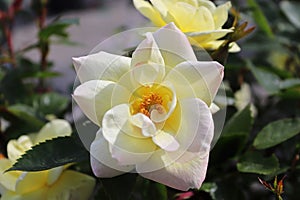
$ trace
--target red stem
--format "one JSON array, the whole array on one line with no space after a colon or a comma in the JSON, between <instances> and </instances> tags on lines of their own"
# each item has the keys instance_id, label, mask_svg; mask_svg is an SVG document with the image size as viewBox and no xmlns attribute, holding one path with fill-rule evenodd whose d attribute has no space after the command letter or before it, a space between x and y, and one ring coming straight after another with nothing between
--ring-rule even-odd
<instances>
[{"instance_id":1,"label":"red stem","mask_svg":"<svg viewBox=\"0 0 300 200\"><path fill-rule=\"evenodd\" d=\"M12 32L10 26L9 28L9 24L5 23L3 29L4 27L4 34L7 42L8 50L9 55L12 63L14 67L16 67L15 62L15 58L13 45L12 38Z\"/></svg>"},{"instance_id":2,"label":"red stem","mask_svg":"<svg viewBox=\"0 0 300 200\"><path fill-rule=\"evenodd\" d=\"M40 70L42 71L46 71L47 69L47 58L49 51L49 42L47 41L42 41L40 38L40 52L41 56L40 61ZM39 29L40 31L44 28L46 20L47 14L47 9L46 4L47 6L47 1L43 0L41 0L41 9L39 14L38 23ZM45 84L43 79L42 77L39 81L39 91L42 92L42 93L46 91Z\"/></svg>"}]
</instances>

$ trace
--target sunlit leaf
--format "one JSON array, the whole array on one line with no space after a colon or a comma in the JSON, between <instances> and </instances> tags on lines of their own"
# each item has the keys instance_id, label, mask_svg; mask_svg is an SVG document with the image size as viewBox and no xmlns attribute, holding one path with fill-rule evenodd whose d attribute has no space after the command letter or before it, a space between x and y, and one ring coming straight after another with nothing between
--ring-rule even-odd
<instances>
[{"instance_id":1,"label":"sunlit leaf","mask_svg":"<svg viewBox=\"0 0 300 200\"><path fill-rule=\"evenodd\" d=\"M56 167L64 165L69 163L80 162L89 159L89 154L87 150L76 140L72 137L58 137L51 140L48 140L33 147L29 150L19 159L17 161L8 171L14 170L29 171L38 171L45 170Z\"/></svg>"},{"instance_id":2,"label":"sunlit leaf","mask_svg":"<svg viewBox=\"0 0 300 200\"><path fill-rule=\"evenodd\" d=\"M271 147L272 147L285 141L291 138L300 133L300 118L295 118L297 119L284 119L273 122L270 123L261 130L256 137L253 144L257 149L265 149Z\"/></svg>"},{"instance_id":3,"label":"sunlit leaf","mask_svg":"<svg viewBox=\"0 0 300 200\"><path fill-rule=\"evenodd\" d=\"M237 169L241 172L248 173L254 173L258 174L267 175L274 174L279 168L279 163L277 157L274 155L271 156L266 158L261 153L257 152L248 152L240 159L237 165Z\"/></svg>"}]
</instances>

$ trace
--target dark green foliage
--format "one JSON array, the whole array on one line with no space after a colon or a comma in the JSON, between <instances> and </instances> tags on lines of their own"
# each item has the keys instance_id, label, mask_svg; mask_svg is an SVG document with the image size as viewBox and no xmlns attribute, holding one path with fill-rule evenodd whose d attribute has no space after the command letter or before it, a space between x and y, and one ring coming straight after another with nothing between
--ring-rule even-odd
<instances>
[{"instance_id":1,"label":"dark green foliage","mask_svg":"<svg viewBox=\"0 0 300 200\"><path fill-rule=\"evenodd\" d=\"M89 158L87 150L81 145L79 141L76 140L72 137L58 137L51 140L48 140L33 147L29 150L20 158L17 161L8 171L14 170L31 171L39 171L48 169L60 166L71 163L82 162L80 161L85 161Z\"/></svg>"}]
</instances>

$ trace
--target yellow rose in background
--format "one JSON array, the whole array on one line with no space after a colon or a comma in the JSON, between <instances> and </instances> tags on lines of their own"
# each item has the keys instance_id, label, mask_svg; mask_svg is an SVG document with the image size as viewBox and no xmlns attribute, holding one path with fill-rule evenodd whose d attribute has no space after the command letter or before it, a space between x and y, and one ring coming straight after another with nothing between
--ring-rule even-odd
<instances>
[{"instance_id":1,"label":"yellow rose in background","mask_svg":"<svg viewBox=\"0 0 300 200\"><path fill-rule=\"evenodd\" d=\"M64 120L56 119L48 123L36 134L24 135L15 140L10 140L7 146L7 150L8 158L0 158L0 188L1 200L70 200L87 200L92 193L95 183L94 178L78 172L70 170L65 170L67 166L61 166L47 170L35 172L12 171L3 173L8 169L28 150L34 145L49 139L62 136L71 136L72 130L68 122Z\"/></svg>"},{"instance_id":2,"label":"yellow rose in background","mask_svg":"<svg viewBox=\"0 0 300 200\"><path fill-rule=\"evenodd\" d=\"M139 12L152 21L153 24L160 27L166 25L167 23L174 22L177 27L188 36L192 45L199 46L208 50L216 50L224 41L219 39L234 30L231 29L222 29L222 27L228 19L228 12L231 7L231 2L227 2L221 5L217 6L212 2L208 0L152 0L148 1L142 0L132 0L135 6ZM237 52L241 50L236 43L232 43L230 50L232 52Z\"/></svg>"}]
</instances>

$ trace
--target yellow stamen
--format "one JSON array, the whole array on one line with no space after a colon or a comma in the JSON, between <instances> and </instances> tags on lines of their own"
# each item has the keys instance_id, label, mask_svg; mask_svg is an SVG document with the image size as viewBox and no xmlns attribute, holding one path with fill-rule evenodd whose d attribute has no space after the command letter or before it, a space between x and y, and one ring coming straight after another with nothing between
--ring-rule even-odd
<instances>
[{"instance_id":1,"label":"yellow stamen","mask_svg":"<svg viewBox=\"0 0 300 200\"><path fill-rule=\"evenodd\" d=\"M0 154L0 160L3 159L5 159L5 157L1 152Z\"/></svg>"},{"instance_id":2,"label":"yellow stamen","mask_svg":"<svg viewBox=\"0 0 300 200\"><path fill-rule=\"evenodd\" d=\"M135 115L133 114L141 113L149 117L150 119L151 112L152 110L156 110L160 113L162 113L166 111L168 111L168 104L171 100L172 95L171 91L167 88L163 86L155 84L154 84L150 86L143 86L136 89L132 95L129 102L130 102L131 106L131 114Z\"/></svg>"},{"instance_id":3,"label":"yellow stamen","mask_svg":"<svg viewBox=\"0 0 300 200\"><path fill-rule=\"evenodd\" d=\"M157 105L162 105L163 102L162 97L155 93L151 92L149 94L143 95L142 100L139 107L139 112L144 114L149 117L150 117L150 112L151 106Z\"/></svg>"}]
</instances>

